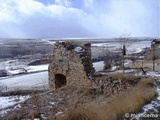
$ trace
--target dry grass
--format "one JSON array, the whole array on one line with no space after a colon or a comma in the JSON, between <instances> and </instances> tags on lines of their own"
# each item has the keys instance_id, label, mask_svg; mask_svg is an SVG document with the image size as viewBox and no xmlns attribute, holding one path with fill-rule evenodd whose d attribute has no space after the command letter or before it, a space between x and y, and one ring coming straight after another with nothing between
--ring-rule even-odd
<instances>
[{"instance_id":1,"label":"dry grass","mask_svg":"<svg viewBox=\"0 0 160 120\"><path fill-rule=\"evenodd\" d=\"M156 93L156 92L155 88L152 87L153 83L153 81L151 78L147 78L139 81L137 85L128 91L122 92L119 94L112 97L113 98L108 101L104 96L104 98L102 102L102 98L98 98L91 102L91 101L85 105L84 106L83 108L76 110L78 109L75 109L71 111L62 118L61 120L102 120L115 120L124 117L125 113L131 113L138 112L141 108L144 105L150 101L155 97ZM94 114L92 114L93 111ZM93 116L94 115L94 118Z\"/></svg>"},{"instance_id":2,"label":"dry grass","mask_svg":"<svg viewBox=\"0 0 160 120\"><path fill-rule=\"evenodd\" d=\"M138 83L138 85L128 92L122 93L119 95L108 104L105 106L100 116L102 116L101 119L102 120L107 120L106 118L108 117L108 119L116 119L123 116L126 113L133 113L137 111L139 111L142 106L150 101L155 96L156 92L156 90L155 89L150 87L150 83L154 81L148 80L142 80L142 81ZM106 114L110 115L110 116L106 116Z\"/></svg>"},{"instance_id":3,"label":"dry grass","mask_svg":"<svg viewBox=\"0 0 160 120\"><path fill-rule=\"evenodd\" d=\"M35 93L33 94L40 93L41 93L45 91L46 90L16 90L14 91L4 92L0 92L1 97L2 96L6 96L19 95L25 95L31 94Z\"/></svg>"},{"instance_id":4,"label":"dry grass","mask_svg":"<svg viewBox=\"0 0 160 120\"><path fill-rule=\"evenodd\" d=\"M60 119L63 120L99 120L101 119L97 117L99 116L95 113L97 112L94 112L88 109L80 108L78 109L72 110L66 115L62 118Z\"/></svg>"}]
</instances>

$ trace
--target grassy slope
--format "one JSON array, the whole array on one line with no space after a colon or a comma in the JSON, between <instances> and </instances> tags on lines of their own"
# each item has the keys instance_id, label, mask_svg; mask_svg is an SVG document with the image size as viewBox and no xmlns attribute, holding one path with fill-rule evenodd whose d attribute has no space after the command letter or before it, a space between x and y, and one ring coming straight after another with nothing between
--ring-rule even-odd
<instances>
[{"instance_id":1,"label":"grassy slope","mask_svg":"<svg viewBox=\"0 0 160 120\"><path fill-rule=\"evenodd\" d=\"M142 106L150 101L155 97L156 93L156 92L155 88L152 87L153 83L153 81L151 78L147 78L138 82L138 84L134 87L128 91L123 92L117 95L114 95L108 102L105 97L104 99L103 97L103 101L97 99L91 102L86 103L86 105L80 108L69 111L61 120L114 120L124 117L125 113L133 113L139 111ZM92 115L93 115L95 116L93 117ZM93 113L91 114L89 113ZM78 116L78 119L77 118Z\"/></svg>"}]
</instances>

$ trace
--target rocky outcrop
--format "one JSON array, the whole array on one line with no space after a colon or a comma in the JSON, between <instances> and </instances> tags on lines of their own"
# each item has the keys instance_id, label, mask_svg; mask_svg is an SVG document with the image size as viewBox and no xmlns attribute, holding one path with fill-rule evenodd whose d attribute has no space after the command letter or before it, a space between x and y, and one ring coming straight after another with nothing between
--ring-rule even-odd
<instances>
[{"instance_id":1,"label":"rocky outcrop","mask_svg":"<svg viewBox=\"0 0 160 120\"><path fill-rule=\"evenodd\" d=\"M56 89L61 87L65 85L87 86L90 86L92 82L91 81L90 79L95 70L94 69L91 60L91 44L86 42L74 41L64 41L60 42L56 42L54 46L52 59L52 63L49 66L49 85L50 89Z\"/></svg>"}]
</instances>

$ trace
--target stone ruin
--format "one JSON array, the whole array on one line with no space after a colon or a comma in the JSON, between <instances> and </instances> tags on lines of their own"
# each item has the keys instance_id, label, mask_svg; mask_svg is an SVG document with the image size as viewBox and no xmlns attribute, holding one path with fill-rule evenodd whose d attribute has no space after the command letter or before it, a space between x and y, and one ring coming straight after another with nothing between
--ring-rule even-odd
<instances>
[{"instance_id":1,"label":"stone ruin","mask_svg":"<svg viewBox=\"0 0 160 120\"><path fill-rule=\"evenodd\" d=\"M52 89L57 89L62 87L66 85L85 86L90 86L92 83L90 79L95 71L95 70L93 67L91 59L91 44L86 42L74 41L63 41L61 42L59 41L54 44L52 62L49 66L49 88Z\"/></svg>"},{"instance_id":2,"label":"stone ruin","mask_svg":"<svg viewBox=\"0 0 160 120\"><path fill-rule=\"evenodd\" d=\"M74 41L65 41L59 42L59 41L54 44L52 60L51 64L49 66L49 88L52 89L56 89L60 88L64 86L80 86L91 87L95 89L93 90L99 90L106 95L110 95L116 93L120 91L125 91L123 90L129 89L136 84L142 78L131 78L134 80L126 80L129 79L125 76L119 78L119 75L115 76L117 75L112 76L100 74L96 72L92 64L91 57L91 44L86 42Z\"/></svg>"}]
</instances>

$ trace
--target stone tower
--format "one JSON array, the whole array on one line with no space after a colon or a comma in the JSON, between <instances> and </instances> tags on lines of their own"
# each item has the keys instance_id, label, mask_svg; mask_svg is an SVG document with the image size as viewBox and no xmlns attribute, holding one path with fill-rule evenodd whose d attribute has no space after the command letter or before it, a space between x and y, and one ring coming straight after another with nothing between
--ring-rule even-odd
<instances>
[{"instance_id":1,"label":"stone tower","mask_svg":"<svg viewBox=\"0 0 160 120\"><path fill-rule=\"evenodd\" d=\"M66 85L86 86L92 85L91 84L91 80L88 78L91 78L94 71L95 71L92 64L91 59L91 44L86 42L74 41L65 41L61 42L56 42L54 46L52 59L52 63L49 66L49 85L50 89L56 89Z\"/></svg>"}]
</instances>

